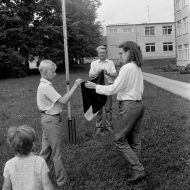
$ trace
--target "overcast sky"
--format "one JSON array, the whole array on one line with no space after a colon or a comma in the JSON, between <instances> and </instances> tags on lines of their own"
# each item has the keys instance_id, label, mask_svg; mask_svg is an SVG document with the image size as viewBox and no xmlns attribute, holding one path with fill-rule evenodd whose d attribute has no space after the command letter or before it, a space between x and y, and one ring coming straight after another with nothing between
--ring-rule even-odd
<instances>
[{"instance_id":1,"label":"overcast sky","mask_svg":"<svg viewBox=\"0 0 190 190\"><path fill-rule=\"evenodd\" d=\"M102 22L103 25L121 23L137 24L147 22L159 22L167 22L174 21L174 4L173 0L99 0L102 4L98 10L98 12L97 10L98 16L97 20ZM148 5L149 7L149 18L148 15Z\"/></svg>"}]
</instances>

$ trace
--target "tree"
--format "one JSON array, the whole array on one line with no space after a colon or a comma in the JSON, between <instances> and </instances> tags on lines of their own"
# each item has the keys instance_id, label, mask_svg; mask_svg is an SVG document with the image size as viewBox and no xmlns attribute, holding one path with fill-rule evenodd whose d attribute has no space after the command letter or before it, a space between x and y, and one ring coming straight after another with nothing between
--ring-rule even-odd
<instances>
[{"instance_id":1,"label":"tree","mask_svg":"<svg viewBox=\"0 0 190 190\"><path fill-rule=\"evenodd\" d=\"M0 63L1 70L0 77L8 77L13 76L11 77L25 76L26 74L25 72L27 67L23 65L23 64L27 58L28 54L28 52L26 55L26 52L21 56L18 51L21 48L25 46L25 44L27 37L27 32L29 24L34 18L35 8L35 1L29 0L22 1L20 0L1 0L0 5L0 58L1 62ZM27 50L27 45L26 48Z\"/></svg>"},{"instance_id":2,"label":"tree","mask_svg":"<svg viewBox=\"0 0 190 190\"><path fill-rule=\"evenodd\" d=\"M30 54L39 55L41 59L46 58L52 59L56 62L64 60L64 49L62 29L62 23L61 0L1 0L0 5L0 45L11 51L16 52L23 46L28 50ZM90 57L95 55L95 49L98 44L101 37L101 24L95 21L97 16L96 13L97 8L101 5L99 0L66 0L67 19L68 39L68 43L69 57L71 61L76 60L82 60L86 56ZM29 56L20 52L24 60Z\"/></svg>"},{"instance_id":3,"label":"tree","mask_svg":"<svg viewBox=\"0 0 190 190\"><path fill-rule=\"evenodd\" d=\"M69 54L75 58L80 57L87 57L94 56L96 52L95 53L95 49L98 44L100 40L101 35L101 26L99 22L95 22L96 16L97 18L96 12L97 8L101 5L99 1L94 1L86 0L88 1L80 0L72 0L67 2L67 16L68 34L69 50Z\"/></svg>"}]
</instances>

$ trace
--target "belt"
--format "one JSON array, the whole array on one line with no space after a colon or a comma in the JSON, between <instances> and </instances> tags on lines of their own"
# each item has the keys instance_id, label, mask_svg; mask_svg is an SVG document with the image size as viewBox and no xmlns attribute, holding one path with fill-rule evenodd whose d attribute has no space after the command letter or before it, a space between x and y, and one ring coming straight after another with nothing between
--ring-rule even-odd
<instances>
[{"instance_id":1,"label":"belt","mask_svg":"<svg viewBox=\"0 0 190 190\"><path fill-rule=\"evenodd\" d=\"M123 102L128 101L137 102L141 102L143 100L121 100L119 101L120 103Z\"/></svg>"},{"instance_id":2,"label":"belt","mask_svg":"<svg viewBox=\"0 0 190 190\"><path fill-rule=\"evenodd\" d=\"M52 116L60 116L61 114L60 113L52 115L50 114L46 114L45 111L41 111L41 114L44 114Z\"/></svg>"}]
</instances>

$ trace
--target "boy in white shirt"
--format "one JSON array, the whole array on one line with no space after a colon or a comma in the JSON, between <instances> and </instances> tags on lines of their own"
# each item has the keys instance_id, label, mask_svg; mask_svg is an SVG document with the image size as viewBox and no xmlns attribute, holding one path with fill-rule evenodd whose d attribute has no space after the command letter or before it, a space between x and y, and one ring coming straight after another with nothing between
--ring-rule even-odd
<instances>
[{"instance_id":1,"label":"boy in white shirt","mask_svg":"<svg viewBox=\"0 0 190 190\"><path fill-rule=\"evenodd\" d=\"M63 126L61 120L62 105L66 104L70 99L73 94L77 88L83 81L82 79L77 79L72 87L69 92L62 96L55 90L51 82L56 75L56 64L49 60L43 60L39 66L39 70L41 74L41 78L40 83L37 90L37 106L41 113L41 124L43 133L42 136L42 148L40 154L43 158L47 161L52 157L54 164L56 178L57 186L61 188L67 183L68 179L67 173L65 169L64 158L64 145L63 132L64 134Z\"/></svg>"},{"instance_id":2,"label":"boy in white shirt","mask_svg":"<svg viewBox=\"0 0 190 190\"><path fill-rule=\"evenodd\" d=\"M49 170L47 165L44 159L39 156L34 155L31 151L32 149L33 143L35 139L35 133L34 129L28 126L24 125L23 126L17 127L18 128L14 127L9 128L7 140L10 146L13 150L15 154L15 157L11 159L6 162L3 175L4 177L4 182L2 190L52 190L54 189L48 175Z\"/></svg>"}]
</instances>

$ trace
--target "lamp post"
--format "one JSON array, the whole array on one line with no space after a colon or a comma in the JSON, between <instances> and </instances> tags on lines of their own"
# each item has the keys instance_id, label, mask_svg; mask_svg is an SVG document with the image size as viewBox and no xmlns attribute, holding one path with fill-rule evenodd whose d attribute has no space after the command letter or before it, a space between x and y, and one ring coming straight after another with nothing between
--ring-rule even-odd
<instances>
[{"instance_id":1,"label":"lamp post","mask_svg":"<svg viewBox=\"0 0 190 190\"><path fill-rule=\"evenodd\" d=\"M67 34L67 28L66 17L66 13L65 0L61 0L62 6L62 13L63 29L63 34L64 46L65 62L66 81L67 88L67 92L68 92L70 88L69 87L70 82L69 81L69 66L68 51ZM68 137L69 143L74 144L76 144L76 131L75 120L71 115L71 105L69 100L68 105L68 127L67 125L68 133Z\"/></svg>"}]
</instances>

